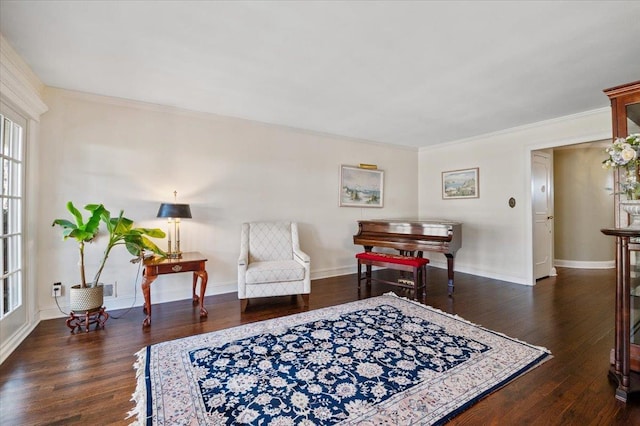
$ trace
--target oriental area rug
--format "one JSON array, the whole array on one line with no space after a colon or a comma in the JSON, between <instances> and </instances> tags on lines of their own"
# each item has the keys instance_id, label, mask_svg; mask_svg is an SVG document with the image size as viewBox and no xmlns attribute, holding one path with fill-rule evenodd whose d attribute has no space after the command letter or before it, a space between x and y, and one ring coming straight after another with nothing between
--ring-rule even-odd
<instances>
[{"instance_id":1,"label":"oriental area rug","mask_svg":"<svg viewBox=\"0 0 640 426\"><path fill-rule=\"evenodd\" d=\"M389 293L382 296L147 346L136 354L137 387L132 399L137 405L129 414L140 425L370 425L391 424L395 425L442 424L490 393L533 368L551 356L546 349L533 346L470 323L460 318Z\"/></svg>"}]
</instances>

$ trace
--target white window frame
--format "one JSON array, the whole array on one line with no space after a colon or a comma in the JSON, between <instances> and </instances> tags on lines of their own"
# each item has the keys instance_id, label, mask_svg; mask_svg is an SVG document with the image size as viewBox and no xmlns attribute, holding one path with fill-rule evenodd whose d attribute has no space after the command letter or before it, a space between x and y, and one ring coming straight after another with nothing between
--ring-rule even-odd
<instances>
[{"instance_id":1,"label":"white window frame","mask_svg":"<svg viewBox=\"0 0 640 426\"><path fill-rule=\"evenodd\" d=\"M0 321L19 308L23 306L24 276L24 234L25 194L24 190L26 182L25 176L25 144L26 128L7 116L0 113L0 205L2 209L0 216Z\"/></svg>"}]
</instances>

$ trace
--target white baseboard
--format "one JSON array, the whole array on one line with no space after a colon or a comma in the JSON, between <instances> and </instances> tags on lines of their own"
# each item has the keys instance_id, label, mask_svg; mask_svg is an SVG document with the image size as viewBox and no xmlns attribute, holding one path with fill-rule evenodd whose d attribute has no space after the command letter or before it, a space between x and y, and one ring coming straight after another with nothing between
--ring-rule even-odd
<instances>
[{"instance_id":1,"label":"white baseboard","mask_svg":"<svg viewBox=\"0 0 640 426\"><path fill-rule=\"evenodd\" d=\"M353 263L355 264L352 265L333 268L328 268L319 270L315 270L311 271L311 279L314 280L327 278L345 275L353 274L357 273L357 264ZM377 267L373 267L373 270L382 269Z\"/></svg>"},{"instance_id":2,"label":"white baseboard","mask_svg":"<svg viewBox=\"0 0 640 426\"><path fill-rule=\"evenodd\" d=\"M583 269L615 269L615 260L605 261L575 261L569 260L555 259L553 264L557 267L561 267Z\"/></svg>"},{"instance_id":3,"label":"white baseboard","mask_svg":"<svg viewBox=\"0 0 640 426\"><path fill-rule=\"evenodd\" d=\"M144 298L141 291L138 291L136 295L132 295L116 297L105 297L104 304L107 312L112 310L123 309L134 307L142 307L144 303ZM60 310L56 305L43 307L39 310L39 318L42 320L67 317L69 310L67 303L69 301L65 298L60 301ZM152 297L152 304L183 300L191 297L191 289L189 285L189 288L173 288L167 292L163 293L163 297ZM206 296L229 293L237 291L237 282L225 283L207 288Z\"/></svg>"},{"instance_id":4,"label":"white baseboard","mask_svg":"<svg viewBox=\"0 0 640 426\"><path fill-rule=\"evenodd\" d=\"M521 277L510 276L510 275L499 274L492 272L464 266L465 265L455 264L455 272L459 272L492 279L523 285L530 285L527 280ZM444 269L448 268L446 261L443 261L430 259L429 266ZM455 277L454 279L454 286L455 284Z\"/></svg>"},{"instance_id":5,"label":"white baseboard","mask_svg":"<svg viewBox=\"0 0 640 426\"><path fill-rule=\"evenodd\" d=\"M0 364L2 364L6 359L35 328L38 325L39 321L35 321L29 324L24 324L24 326L13 334L5 342L4 337L0 348Z\"/></svg>"}]
</instances>

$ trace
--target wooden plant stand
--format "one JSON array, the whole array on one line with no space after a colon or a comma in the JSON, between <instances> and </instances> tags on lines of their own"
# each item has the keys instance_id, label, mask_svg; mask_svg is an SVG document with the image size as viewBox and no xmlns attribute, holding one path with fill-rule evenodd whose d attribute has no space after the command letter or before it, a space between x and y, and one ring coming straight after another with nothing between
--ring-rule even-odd
<instances>
[{"instance_id":1,"label":"wooden plant stand","mask_svg":"<svg viewBox=\"0 0 640 426\"><path fill-rule=\"evenodd\" d=\"M71 333L75 333L76 327L80 332L84 326L84 332L89 332L90 325L96 324L95 331L99 328L104 328L104 323L109 319L109 314L105 311L105 307L102 307L97 310L83 312L85 313L77 314L71 310L69 318L66 321L66 325L71 329Z\"/></svg>"}]
</instances>

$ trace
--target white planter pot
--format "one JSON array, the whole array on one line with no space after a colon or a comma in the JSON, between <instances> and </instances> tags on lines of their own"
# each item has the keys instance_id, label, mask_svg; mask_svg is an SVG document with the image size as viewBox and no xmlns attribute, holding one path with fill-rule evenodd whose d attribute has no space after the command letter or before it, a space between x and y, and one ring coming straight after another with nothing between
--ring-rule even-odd
<instances>
[{"instance_id":1,"label":"white planter pot","mask_svg":"<svg viewBox=\"0 0 640 426\"><path fill-rule=\"evenodd\" d=\"M101 308L103 304L103 288L102 284L99 284L95 287L81 288L80 285L75 285L70 288L70 310L76 313L83 313L89 311L89 312L97 310Z\"/></svg>"}]
</instances>

